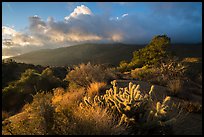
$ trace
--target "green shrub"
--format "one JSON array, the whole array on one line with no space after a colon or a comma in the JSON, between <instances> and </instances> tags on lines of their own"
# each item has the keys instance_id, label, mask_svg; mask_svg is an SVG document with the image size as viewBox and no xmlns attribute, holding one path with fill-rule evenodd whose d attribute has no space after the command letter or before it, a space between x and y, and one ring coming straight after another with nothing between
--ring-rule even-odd
<instances>
[{"instance_id":1,"label":"green shrub","mask_svg":"<svg viewBox=\"0 0 204 137\"><path fill-rule=\"evenodd\" d=\"M36 94L37 92L44 91L49 91L53 88L59 87L63 85L63 82L58 78L54 76L51 69L50 68L46 68L42 73L43 74L38 73L36 70L32 69L28 69L23 73L21 75L20 79L16 81L11 82L8 86L3 89L2 95L3 109L9 111L13 110L14 107L17 112L26 102L30 102L32 101L32 97L31 94Z\"/></svg>"},{"instance_id":2,"label":"green shrub","mask_svg":"<svg viewBox=\"0 0 204 137\"><path fill-rule=\"evenodd\" d=\"M147 80L147 81L153 77L155 72L154 73L154 69L152 68L148 68L148 66L144 66L141 68L137 68L133 70L131 70L131 77L135 79L143 80Z\"/></svg>"},{"instance_id":3,"label":"green shrub","mask_svg":"<svg viewBox=\"0 0 204 137\"><path fill-rule=\"evenodd\" d=\"M128 71L128 62L124 60L119 63L119 67L117 69L122 72L124 72Z\"/></svg>"},{"instance_id":4,"label":"green shrub","mask_svg":"<svg viewBox=\"0 0 204 137\"><path fill-rule=\"evenodd\" d=\"M123 67L125 70L129 70L142 67L146 65L157 65L161 62L160 61L167 57L171 56L171 54L168 50L168 49L170 45L170 38L165 35L157 35L159 36L155 36L148 45L144 48L138 50L134 52L133 53L133 57L130 63L127 63L129 64L123 62L121 63L119 69L120 67L123 71Z\"/></svg>"}]
</instances>

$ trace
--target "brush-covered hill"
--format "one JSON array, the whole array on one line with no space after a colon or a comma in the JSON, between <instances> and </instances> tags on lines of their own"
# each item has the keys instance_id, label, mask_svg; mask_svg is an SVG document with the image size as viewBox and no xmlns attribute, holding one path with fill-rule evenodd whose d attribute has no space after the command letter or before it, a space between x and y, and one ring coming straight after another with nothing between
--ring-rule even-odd
<instances>
[{"instance_id":1,"label":"brush-covered hill","mask_svg":"<svg viewBox=\"0 0 204 137\"><path fill-rule=\"evenodd\" d=\"M130 61L132 58L132 53L137 50L141 48L145 47L145 45L138 45L116 44L81 44L79 45L72 46L68 47L64 47L55 49L45 49L31 52L17 56L11 58L18 62L22 62L27 63L38 65L61 66L67 66L76 65L82 63L86 63L90 61L91 63L104 64L118 65L121 60L125 60ZM193 44L189 45L183 44L179 44L177 45L172 45L171 50L177 55L183 57L201 57L202 55L202 44Z\"/></svg>"},{"instance_id":2,"label":"brush-covered hill","mask_svg":"<svg viewBox=\"0 0 204 137\"><path fill-rule=\"evenodd\" d=\"M132 57L132 52L141 48L145 46L137 46L139 45L131 46L123 44L81 44L79 45L54 49L47 49L31 52L17 56L11 58L15 60L15 61L20 62L29 63L37 65L37 64L42 65L49 65L53 66L54 65L59 66L66 65L70 66L71 65L76 65L82 63L86 63L90 61L92 63L107 64L111 64L116 65L122 60L130 60Z\"/></svg>"}]
</instances>

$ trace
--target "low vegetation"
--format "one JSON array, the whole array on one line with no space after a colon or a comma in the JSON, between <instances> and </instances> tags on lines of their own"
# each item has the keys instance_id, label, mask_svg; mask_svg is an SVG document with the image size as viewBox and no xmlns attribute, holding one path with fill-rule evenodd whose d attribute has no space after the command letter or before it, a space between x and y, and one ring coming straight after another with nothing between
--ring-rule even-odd
<instances>
[{"instance_id":1,"label":"low vegetation","mask_svg":"<svg viewBox=\"0 0 204 137\"><path fill-rule=\"evenodd\" d=\"M74 69L69 72L66 77L66 80L69 81L70 86L73 87L77 87L75 88L82 87L88 87L91 83L96 82L107 82L117 78L117 76L115 72L114 74L114 69L108 69L104 66L100 65L93 65L90 63L86 64L80 64L79 66L75 66Z\"/></svg>"},{"instance_id":2,"label":"low vegetation","mask_svg":"<svg viewBox=\"0 0 204 137\"><path fill-rule=\"evenodd\" d=\"M53 89L53 88L60 87L65 85L65 82L64 82L58 78L53 75L53 71L49 68L47 68L43 70L41 74L36 70L32 69L28 69L23 73L21 75L20 79L15 81L10 82L8 86L2 89L2 101L4 102L2 105L2 109L7 111L11 111L15 112L20 110L23 105L27 102L28 102L32 101L32 95L36 94L37 92L44 91L49 91Z\"/></svg>"},{"instance_id":3,"label":"low vegetation","mask_svg":"<svg viewBox=\"0 0 204 137\"><path fill-rule=\"evenodd\" d=\"M150 98L153 91L153 86L148 94L144 94L139 90L139 86L129 83L129 87L121 89L114 85L114 80L113 83L113 87L106 91L106 93L102 95L96 95L90 100L89 94L85 94L84 90L73 92L58 88L54 90L54 94L50 93L37 93L34 97L32 103L25 105L22 112L3 121L4 128L3 130L3 134L11 134L46 135L55 134L74 135L85 134L83 135L91 134L95 135L112 134L142 134L147 134L154 129L160 130L164 131L163 127L168 126L177 119L177 115L172 115L172 110L176 111L176 107L172 107L170 101L170 97L166 97L162 102L155 102ZM128 126L137 127L137 132Z\"/></svg>"},{"instance_id":4,"label":"low vegetation","mask_svg":"<svg viewBox=\"0 0 204 137\"><path fill-rule=\"evenodd\" d=\"M170 38L165 35L160 35L153 38L151 42L145 47L134 52L131 61L122 60L118 67L112 67L102 64L84 63L70 67L46 67L22 64L13 61L3 62L2 112L2 134L5 135L173 135L175 132L175 125L182 123L187 115L201 115L202 109L202 66L202 59L196 58L180 58L172 54L169 49L171 48ZM127 83L122 86L116 82L121 79ZM142 84L134 84L134 82L139 82ZM184 123L181 127L185 127ZM11 75L8 74L11 70Z\"/></svg>"}]
</instances>

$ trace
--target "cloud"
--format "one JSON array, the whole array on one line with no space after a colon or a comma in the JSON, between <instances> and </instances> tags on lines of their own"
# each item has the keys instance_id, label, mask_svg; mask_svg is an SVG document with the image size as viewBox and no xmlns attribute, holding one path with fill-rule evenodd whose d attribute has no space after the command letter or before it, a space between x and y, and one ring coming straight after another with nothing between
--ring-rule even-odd
<instances>
[{"instance_id":1,"label":"cloud","mask_svg":"<svg viewBox=\"0 0 204 137\"><path fill-rule=\"evenodd\" d=\"M110 16L110 14L94 14L88 7L84 5L78 6L68 15L61 21L55 21L54 17L49 17L44 21L37 15L29 17L29 24L27 32L19 32L14 29L10 27L2 26L2 39L3 37L2 45L3 49L2 53L6 56L11 56L35 50L46 48L55 48L69 46L75 44L91 42L98 43L108 43L115 42L145 44L149 42L153 36L161 34L167 34L172 40L172 42L187 42L198 41L202 40L202 11L200 7L196 5L190 6L192 3L183 4L179 3L150 3L148 12L142 14L136 13L124 13L120 16L116 17Z\"/></svg>"},{"instance_id":2,"label":"cloud","mask_svg":"<svg viewBox=\"0 0 204 137\"><path fill-rule=\"evenodd\" d=\"M93 14L89 8L83 5L79 6L76 7L78 8L75 8L73 12L68 16L65 17L65 20L69 20L71 18L76 18L80 15L82 14L85 15L92 15Z\"/></svg>"},{"instance_id":3,"label":"cloud","mask_svg":"<svg viewBox=\"0 0 204 137\"><path fill-rule=\"evenodd\" d=\"M126 14L124 14L120 17L110 17L110 20L116 20L114 21L120 20L126 16L128 16L127 12Z\"/></svg>"},{"instance_id":4,"label":"cloud","mask_svg":"<svg viewBox=\"0 0 204 137\"><path fill-rule=\"evenodd\" d=\"M127 12L126 14L123 14L122 17L128 16Z\"/></svg>"},{"instance_id":5,"label":"cloud","mask_svg":"<svg viewBox=\"0 0 204 137\"><path fill-rule=\"evenodd\" d=\"M23 46L32 44L33 45L41 45L43 44L32 36L29 36L25 34L23 34L9 27L5 26L3 26L2 29L2 40L3 38L2 43L3 47L7 48L5 47L9 48L13 46Z\"/></svg>"},{"instance_id":6,"label":"cloud","mask_svg":"<svg viewBox=\"0 0 204 137\"><path fill-rule=\"evenodd\" d=\"M8 37L15 36L17 32L12 28L11 27L3 26L2 29L2 33L3 37Z\"/></svg>"}]
</instances>

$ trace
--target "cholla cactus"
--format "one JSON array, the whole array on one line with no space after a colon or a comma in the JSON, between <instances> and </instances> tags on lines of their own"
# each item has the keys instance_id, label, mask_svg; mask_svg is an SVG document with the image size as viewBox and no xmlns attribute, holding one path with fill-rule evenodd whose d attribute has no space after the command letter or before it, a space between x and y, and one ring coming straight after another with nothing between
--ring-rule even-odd
<instances>
[{"instance_id":1,"label":"cholla cactus","mask_svg":"<svg viewBox=\"0 0 204 137\"><path fill-rule=\"evenodd\" d=\"M116 82L115 80L110 83L114 86L108 90L106 90L106 94L100 96L96 95L92 101L89 97L84 97L84 102L87 106L92 107L99 106L109 108L109 110L118 112L121 116L121 121L120 119L119 125L123 123L127 123L134 122L132 123L138 122L142 123L143 122L157 122L162 119L165 119L167 113L170 109L170 103L171 99L168 95L163 101L164 102L154 102L152 99L152 95L154 91L154 85L152 85L150 91L147 93L143 93L139 90L140 86L136 85L131 82L129 83L128 87L122 88L117 87ZM154 107L154 104L156 104L156 107Z\"/></svg>"}]
</instances>

